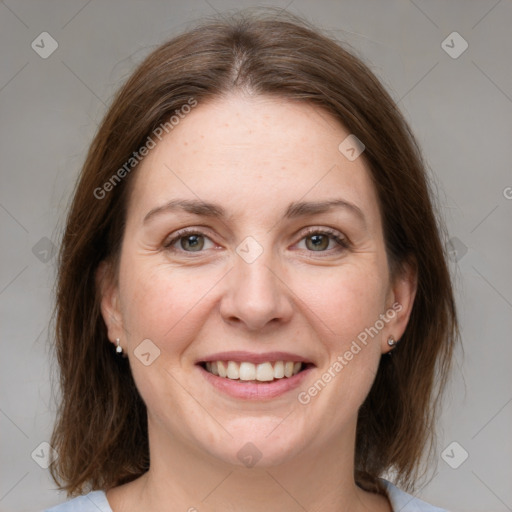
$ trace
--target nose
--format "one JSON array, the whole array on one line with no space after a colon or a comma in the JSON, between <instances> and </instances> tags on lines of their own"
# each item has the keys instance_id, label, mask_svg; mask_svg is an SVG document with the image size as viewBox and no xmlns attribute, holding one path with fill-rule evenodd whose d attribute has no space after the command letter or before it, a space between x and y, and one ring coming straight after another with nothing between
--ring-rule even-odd
<instances>
[{"instance_id":1,"label":"nose","mask_svg":"<svg viewBox=\"0 0 512 512\"><path fill-rule=\"evenodd\" d=\"M291 318L293 311L292 293L286 282L284 276L280 275L278 266L263 254L255 261L248 263L243 258L236 256L233 270L228 274L226 283L227 287L221 301L220 312L226 322L243 326L248 330L253 331L263 330L268 327L287 323Z\"/></svg>"}]
</instances>

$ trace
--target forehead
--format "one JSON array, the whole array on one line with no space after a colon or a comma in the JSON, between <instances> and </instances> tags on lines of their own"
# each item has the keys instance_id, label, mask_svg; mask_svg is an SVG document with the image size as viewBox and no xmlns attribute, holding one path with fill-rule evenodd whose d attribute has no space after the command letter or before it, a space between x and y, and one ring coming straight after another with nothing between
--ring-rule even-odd
<instances>
[{"instance_id":1,"label":"forehead","mask_svg":"<svg viewBox=\"0 0 512 512\"><path fill-rule=\"evenodd\" d=\"M270 215L274 205L283 206L295 201L316 201L340 197L356 204L363 210L370 226L376 229L380 224L377 197L363 158L350 161L337 148L350 133L328 113L309 104L268 97L234 95L201 103L181 118L171 131L147 155L137 170L134 180L130 209L140 217L156 206L177 198L196 199L223 204L230 214L241 218L245 215Z\"/></svg>"}]
</instances>

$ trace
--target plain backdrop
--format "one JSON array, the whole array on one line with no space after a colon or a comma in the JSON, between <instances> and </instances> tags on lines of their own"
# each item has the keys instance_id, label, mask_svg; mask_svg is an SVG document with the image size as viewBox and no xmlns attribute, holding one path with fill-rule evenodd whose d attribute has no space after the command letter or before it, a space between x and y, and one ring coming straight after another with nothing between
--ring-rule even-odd
<instances>
[{"instance_id":1,"label":"plain backdrop","mask_svg":"<svg viewBox=\"0 0 512 512\"><path fill-rule=\"evenodd\" d=\"M452 1L287 0L267 3L303 16L341 41L349 43L379 77L404 112L421 145L435 181L440 211L446 221L465 353L459 352L439 425L439 445L432 479L416 494L423 499L453 511L512 511L512 379L510 369L512 358L512 258L512 65L512 4L511 0ZM52 427L56 407L51 395L50 322L57 247L69 199L87 149L113 95L134 68L152 49L206 15L263 3L220 0L163 1L7 0L0 2L0 187L1 265L0 281L1 371L0 427L1 431L0 512L36 511L65 500L41 464Z\"/></svg>"}]
</instances>

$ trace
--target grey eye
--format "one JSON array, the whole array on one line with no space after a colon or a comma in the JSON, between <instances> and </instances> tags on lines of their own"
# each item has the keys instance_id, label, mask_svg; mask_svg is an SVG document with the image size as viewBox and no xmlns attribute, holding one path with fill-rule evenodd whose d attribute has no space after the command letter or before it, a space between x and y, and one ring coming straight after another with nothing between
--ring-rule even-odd
<instances>
[{"instance_id":1,"label":"grey eye","mask_svg":"<svg viewBox=\"0 0 512 512\"><path fill-rule=\"evenodd\" d=\"M307 248L314 251L322 251L328 248L330 240L329 236L322 234L313 234L315 235L310 235L305 238Z\"/></svg>"},{"instance_id":2,"label":"grey eye","mask_svg":"<svg viewBox=\"0 0 512 512\"><path fill-rule=\"evenodd\" d=\"M204 246L204 239L203 235L195 234L187 235L180 238L180 245L183 250L193 252L202 250Z\"/></svg>"}]
</instances>

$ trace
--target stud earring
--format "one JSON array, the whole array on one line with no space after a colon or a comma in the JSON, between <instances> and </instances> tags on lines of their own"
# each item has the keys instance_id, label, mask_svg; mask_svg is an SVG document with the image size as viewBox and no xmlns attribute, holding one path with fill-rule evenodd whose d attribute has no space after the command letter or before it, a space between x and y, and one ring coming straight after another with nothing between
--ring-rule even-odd
<instances>
[{"instance_id":1,"label":"stud earring","mask_svg":"<svg viewBox=\"0 0 512 512\"><path fill-rule=\"evenodd\" d=\"M388 344L391 348L391 349L388 353L389 357L393 351L400 342L400 340L394 340L396 339L392 337L394 336L390 336L388 339Z\"/></svg>"},{"instance_id":2,"label":"stud earring","mask_svg":"<svg viewBox=\"0 0 512 512\"><path fill-rule=\"evenodd\" d=\"M118 337L116 340L116 351L118 354L122 354L123 350L123 349L120 345L120 340Z\"/></svg>"}]
</instances>

